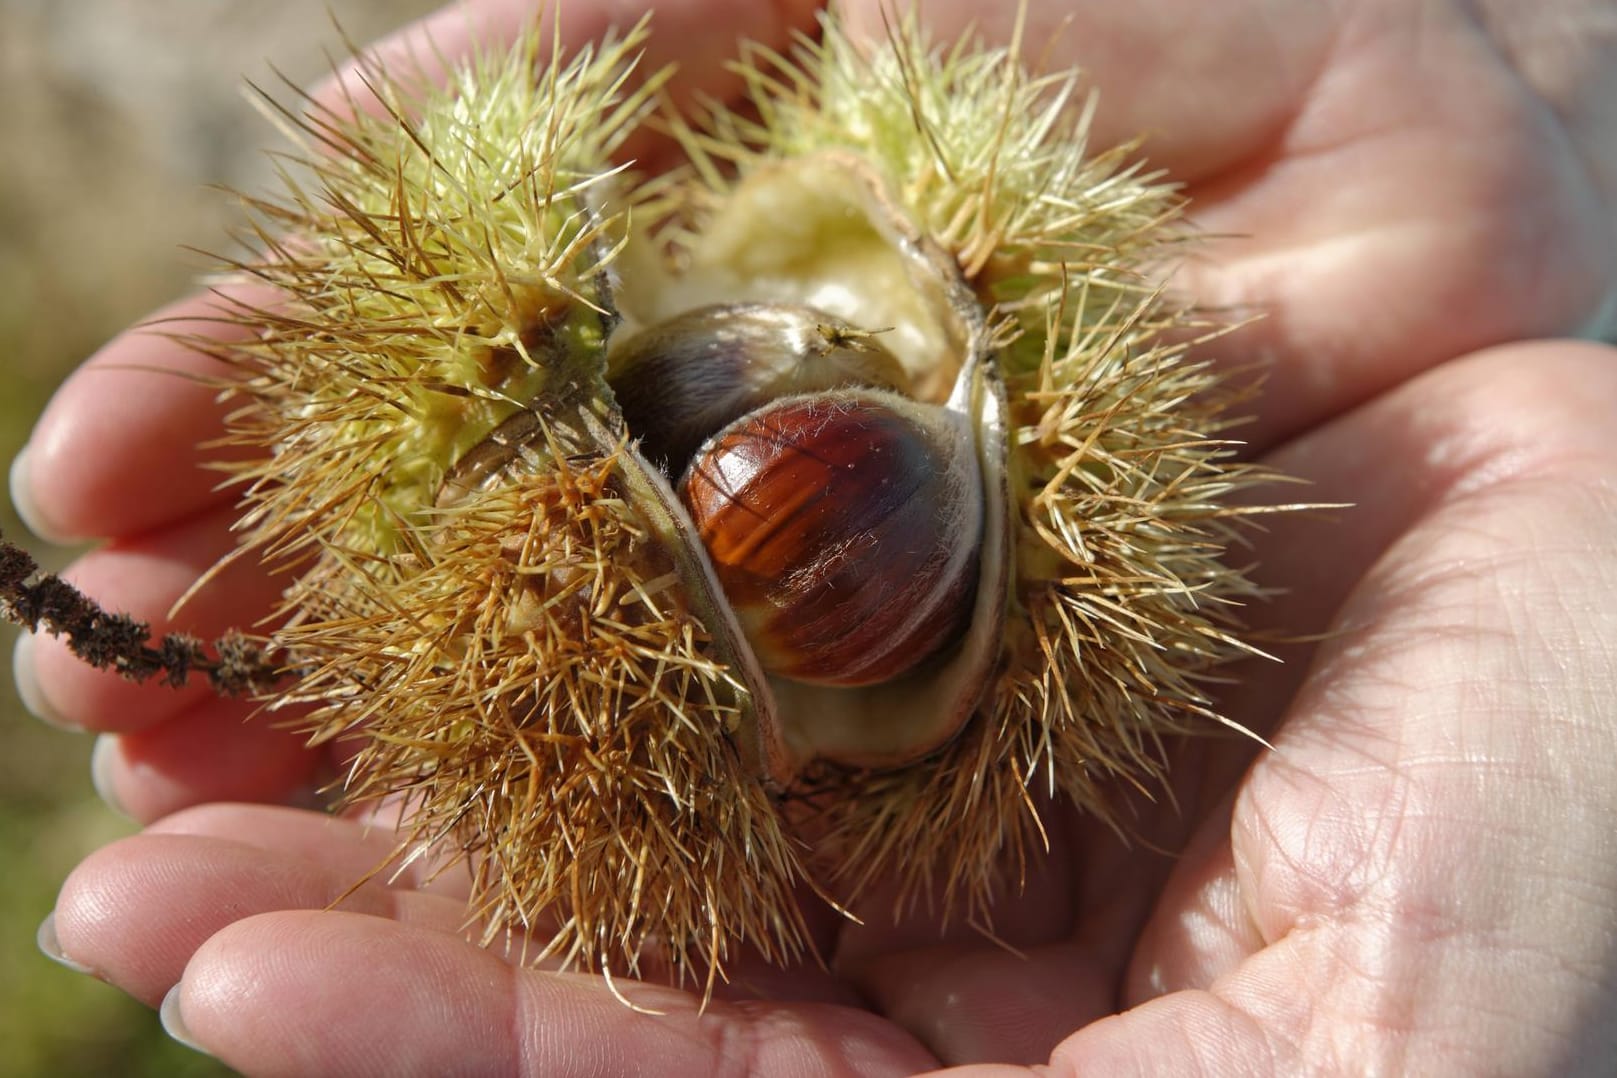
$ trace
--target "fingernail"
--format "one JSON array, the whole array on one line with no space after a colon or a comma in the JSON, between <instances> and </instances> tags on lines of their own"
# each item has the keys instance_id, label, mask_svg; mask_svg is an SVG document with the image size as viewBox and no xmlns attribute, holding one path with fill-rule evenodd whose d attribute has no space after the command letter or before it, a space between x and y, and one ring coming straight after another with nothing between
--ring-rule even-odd
<instances>
[{"instance_id":1,"label":"fingernail","mask_svg":"<svg viewBox=\"0 0 1617 1078\"><path fill-rule=\"evenodd\" d=\"M25 526L38 538L53 544L64 545L70 542L71 538L49 524L41 515L34 500L29 462L30 448L26 443L12 461L9 472L9 482L11 498L16 514Z\"/></svg>"},{"instance_id":2,"label":"fingernail","mask_svg":"<svg viewBox=\"0 0 1617 1078\"><path fill-rule=\"evenodd\" d=\"M180 998L182 985L178 982L165 994L158 1011L160 1022L169 1037L184 1046L205 1055L212 1055L194 1040L184 1024L181 1014Z\"/></svg>"},{"instance_id":3,"label":"fingernail","mask_svg":"<svg viewBox=\"0 0 1617 1078\"><path fill-rule=\"evenodd\" d=\"M12 670L17 694L26 711L40 721L55 728L70 732L83 732L83 728L72 723L62 717L50 703L39 684L33 659L36 639L33 633L23 632L18 636L14 649Z\"/></svg>"},{"instance_id":4,"label":"fingernail","mask_svg":"<svg viewBox=\"0 0 1617 1078\"><path fill-rule=\"evenodd\" d=\"M96 738L91 757L91 775L93 786L101 800L114 812L130 820L134 820L133 816L125 807L117 795L114 778L114 769L118 748L118 735L103 733Z\"/></svg>"},{"instance_id":5,"label":"fingernail","mask_svg":"<svg viewBox=\"0 0 1617 1078\"><path fill-rule=\"evenodd\" d=\"M53 910L41 923L36 933L36 942L39 950L46 957L60 965L77 973L95 976L96 972L93 968L69 958L63 951L56 930Z\"/></svg>"}]
</instances>

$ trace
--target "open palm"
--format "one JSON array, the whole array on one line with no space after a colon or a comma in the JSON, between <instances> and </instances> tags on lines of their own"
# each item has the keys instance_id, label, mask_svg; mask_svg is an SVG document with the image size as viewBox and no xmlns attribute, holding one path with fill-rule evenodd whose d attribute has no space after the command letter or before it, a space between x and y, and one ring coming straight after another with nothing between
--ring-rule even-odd
<instances>
[{"instance_id":1,"label":"open palm","mask_svg":"<svg viewBox=\"0 0 1617 1078\"><path fill-rule=\"evenodd\" d=\"M26 695L63 722L116 733L98 747L98 781L112 798L154 827L90 857L65 886L53 927L64 953L147 1001L163 999L192 1038L247 1073L900 1073L979 1060L1113 1070L1561 1072L1611 1059L1617 876L1607 849L1617 814L1608 701L1617 695L1617 492L1612 486L1617 379L1608 349L1565 342L1486 347L1536 336L1609 333L1617 278L1617 121L1596 83L1617 53L1617 8L1567 0L1513 13L1504 3L1202 4L1154 0L1134 5L1033 6L1028 41L1055 41L1042 63L1084 63L1104 92L1107 131L1150 131L1150 156L1185 180L1212 241L1177 278L1189 294L1264 320L1218 343L1225 359L1269 374L1249 432L1255 453L1354 510L1282 522L1258 540L1261 581L1283 591L1254 620L1323 643L1287 648L1287 664L1240 670L1225 711L1275 745L1260 755L1239 739L1201 739L1176 747L1173 797L1141 805L1133 844L1054 810L1052 856L996 916L994 941L968 925L893 924L875 895L860 926L817 918L829 971L742 967L705 1014L688 995L642 985L625 991L661 1018L625 1009L597 980L521 969L464 942L454 884L370 883L334 913L319 912L390 848L388 834L297 810L207 801L288 801L321 781L323 762L227 701L132 687L80 669L50 640L28 646ZM127 367L193 368L203 362L149 336L116 340L62 388L19 471L35 518L52 532L113 538L71 574L102 601L155 619L228 544L228 518L192 455L219 422L207 393ZM211 632L268 607L275 585L243 569L213 582L187 614ZM769 41L799 16L713 3L658 13L664 41L688 41L670 21L720 22ZM969 13L936 3L927 18L947 37ZM483 3L494 34L524 5ZM154 404L127 415L130 393Z\"/></svg>"}]
</instances>

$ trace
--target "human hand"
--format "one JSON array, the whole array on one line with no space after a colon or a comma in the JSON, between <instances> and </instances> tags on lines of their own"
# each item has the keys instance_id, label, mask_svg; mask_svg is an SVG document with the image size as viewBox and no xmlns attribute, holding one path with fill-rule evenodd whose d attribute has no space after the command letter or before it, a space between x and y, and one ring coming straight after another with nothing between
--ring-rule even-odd
<instances>
[{"instance_id":1,"label":"human hand","mask_svg":"<svg viewBox=\"0 0 1617 1078\"><path fill-rule=\"evenodd\" d=\"M1339 221L1353 259L1319 255L1316 236L1285 230L1307 249L1290 260L1284 280L1255 273L1240 258L1196 268L1209 294L1244 307L1263 304L1282 325L1246 345L1269 353L1274 365L1257 440L1266 447L1295 430L1308 430L1273 461L1318 485L1316 496L1360 502L1358 510L1329 525L1298 522L1276 531L1263 550L1267 582L1292 590L1264 619L1294 632L1331 627L1335 637L1283 670L1254 672L1228 712L1262 733L1280 750L1257 763L1231 811L1226 796L1238 753L1187 747L1176 771L1181 816L1158 823L1173 846L1176 828L1205 818L1180 866L1164 884L1169 865L1151 853L1121 850L1080 821L1065 821L1044 878L1034 880L1015 910L1002 910L1000 930L1029 957L1009 955L965 932L939 942L935 925L827 929L828 954L834 955L833 976L802 973L752 978L738 991L813 1004L718 1004L706 1019L689 1014L689 1002L655 992L655 1006L684 1010L674 1018L650 1023L623 1010L595 982L496 972L496 959L460 944L454 895L417 894L409 884L365 893L360 911L313 921L288 910L319 908L376 861L375 853L346 824L288 818L265 808L208 808L163 823L158 830L88 860L63 893L56 923L65 951L150 1001L175 981L191 960L176 1006L195 1038L252 1073L268 1059L302 1059L307 1072L430 1059L418 1052L441 1051L473 1071L477 1061L566 1059L582 1040L581 1022L606 1022L609 1046L629 1053L653 1039L669 1070L700 1069L667 1043L675 1030L692 1053L756 1048L788 1063L830 1062L830 1048L899 1071L931 1060L1027 1059L1075 1030L1059 1053L1062 1062L1082 1062L1088 1052L1254 1051L1284 1073L1288 1045L1304 1065L1322 1059L1321 1043L1354 1069L1351 1048L1372 1057L1388 1048L1377 1030L1345 1026L1332 1008L1379 1004L1390 1029L1434 1019L1399 1007L1408 983L1392 976L1372 984L1342 976L1342 966L1391 956L1417 973L1450 961L1472 968L1448 997L1430 992L1447 1007L1465 1006L1463 991L1494 984L1490 955L1441 949L1451 938L1386 951L1386 936L1408 932L1407 914L1441 908L1472 858L1515 870L1503 879L1478 879L1478 906L1509 904L1544 890L1546 879L1578 877L1586 902L1553 939L1501 932L1501 941L1537 948L1544 959L1595 962L1587 940L1611 916L1611 881L1599 875L1594 836L1605 834L1612 798L1574 767L1547 777L1529 764L1555 749L1513 742L1500 717L1440 768L1403 768L1406 760L1429 762L1469 732L1456 730L1457 702L1423 699L1420 717L1401 701L1372 700L1412 662L1405 683L1427 686L1451 659L1441 645L1469 648L1466 658L1480 670L1491 660L1572 692L1610 683L1597 667L1612 626L1599 622L1598 573L1607 565L1597 475L1609 387L1601 388L1607 358L1576 346L1543 346L1456 361L1359 411L1348 410L1369 392L1408 380L1450 353L1458 310L1518 321L1456 348L1535 332L1578 328L1578 296L1612 288L1610 273L1569 273L1550 298L1567 302L1567 323L1544 311L1543 297L1453 296L1456 241L1496 240L1491 262L1510 262L1519 214L1558 216L1573 191L1543 205L1474 205L1454 229L1410 227L1393 247L1401 258L1370 269L1414 207L1400 207L1392 196L1444 189L1441 170L1402 143L1422 172L1358 206L1367 216ZM184 728L184 714L142 714L138 730L109 743L103 778L142 817L215 796L278 797L290 782L195 754L185 739L227 729L215 751L264 762L251 727L197 718L197 729ZM1166 158L1180 165L1213 208L1213 227L1235 231L1242 205L1307 198L1308 160L1265 160L1260 171L1247 153L1198 175L1206 123L1185 123L1174 150L1174 123L1155 123ZM1436 795L1459 794L1468 809L1486 777L1531 774L1534 799L1509 789L1470 818L1443 816L1449 827L1428 842L1397 843L1399 816L1386 805L1404 797L1405 812ZM420 986L419 1007L482 1015L472 1029L481 1046L448 1039L443 1021L424 1021L408 1004L348 1019L354 999L372 999L378 961L404 963L387 982ZM1571 653L1586 667L1529 646L1544 634L1542 600L1585 615ZM37 506L47 520L73 520L48 454L30 456ZM1512 1052L1544 1046L1522 1033L1568 1007L1549 987L1533 986L1533 1014L1510 1030ZM1602 736L1598 711L1554 710L1551 730L1583 748ZM1396 305L1376 290L1389 272L1424 261L1427 306L1400 292ZM1479 545L1449 583L1460 592L1420 592L1409 580L1425 580L1455 563L1446 527ZM126 540L91 559L147 551L162 566L183 549L175 534ZM1589 580L1560 581L1545 556L1553 540L1583 552ZM256 581L221 582L222 610L238 622L251 587L267 603L268 588ZM67 387L42 429L71 430L86 374ZM489 1017L524 1007L526 1041L488 1040ZM1480 186L1505 189L1501 176L1543 176L1542 160L1480 162L1502 171ZM50 680L44 643L37 648L35 677L42 692L90 682L80 671ZM1609 225L1609 204L1567 232L1568 251ZM1459 903L1440 926L1460 937L1489 911ZM142 452L190 453L195 429L156 437ZM111 607L118 603L131 562L91 586ZM139 773L126 753L149 737L146 760L167 763L167 776ZM1586 808L1565 830L1552 814L1574 789ZM1508 1058L1479 1030L1467 1049L1487 1063ZM1112 1023L1087 1025L1120 1005L1172 992ZM1359 337L1321 321L1339 309L1359 311ZM117 701L92 700L85 723L105 729ZM75 460L105 482L140 482L120 469ZM1502 840L1490 814L1507 804L1515 833ZM1324 1002L1317 1016L1280 1012L1299 998ZM134 505L117 536L152 526ZM464 993L426 984L419 978L429 966ZM186 536L217 535L225 514L213 522L195 522ZM1436 874L1424 862L1460 856L1467 864ZM1454 698L1476 688L1459 679L1435 686ZM1099 75L1114 100L1135 83ZM1535 551L1517 533L1552 528ZM1353 825L1382 819L1387 834L1360 834ZM176 419L202 419L201 400L180 408ZM1367 743L1396 750L1372 767ZM1380 205L1388 228L1375 228L1365 205ZM288 742L285 759L295 768L310 761ZM1476 175L1453 170L1447 177L1466 190ZM1076 45L1090 37L1075 26L1062 40ZM1157 1020L1179 1032L1179 1042L1156 1032ZM173 734L167 760L151 750ZM302 1010L285 1007L285 993L297 991ZM1573 762L1589 765L1602 754L1592 748ZM1363 997L1332 997L1332 990L1363 991ZM243 983L263 990L243 1003ZM1295 981L1278 978L1288 957ZM1231 124L1229 143L1238 145L1240 124ZM1318 566L1331 566L1331 579L1318 579Z\"/></svg>"},{"instance_id":2,"label":"human hand","mask_svg":"<svg viewBox=\"0 0 1617 1078\"><path fill-rule=\"evenodd\" d=\"M1226 701L1235 717L1267 731L1274 745L1230 788L1242 746L1201 740L1180 746L1172 773L1179 807L1139 819L1145 836L1186 851L1177 862L1062 812L1049 821L1055 845L1024 892L996 910L995 928L1017 954L963 926L889 922L878 900L867 904L864 927L819 919L815 936L831 967L772 971L744 963L704 1016L691 995L639 985L624 988L636 1005L668 1012L655 1018L626 1009L599 980L512 968L459 936L464 906L452 883L370 882L335 913L315 913L386 856L391 840L354 822L259 806L219 805L185 811L90 857L65 884L54 918L60 949L139 998L164 1007L170 1026L248 1074L555 1073L588 1065L602 1073L901 1073L976 1060L1050 1062L1055 1073L1602 1073L1612 1058L1617 871L1608 852L1617 814L1610 701L1617 692L1617 451L1608 429L1617 400L1617 355L1595 345L1545 342L1459 359L1297 440L1270 458L1330 497L1359 496L1360 507L1338 519L1280 522L1261 544L1271 583L1291 588L1274 617L1328 628L1329 637L1273 676L1259 670Z\"/></svg>"}]
</instances>

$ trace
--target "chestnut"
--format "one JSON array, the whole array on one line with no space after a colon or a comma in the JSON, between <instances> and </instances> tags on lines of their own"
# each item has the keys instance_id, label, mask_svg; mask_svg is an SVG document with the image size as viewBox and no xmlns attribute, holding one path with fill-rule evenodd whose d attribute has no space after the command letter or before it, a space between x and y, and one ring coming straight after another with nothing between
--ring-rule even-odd
<instances>
[{"instance_id":1,"label":"chestnut","mask_svg":"<svg viewBox=\"0 0 1617 1078\"><path fill-rule=\"evenodd\" d=\"M680 476L702 442L714 432L762 404L782 396L857 386L904 391L908 379L897 358L870 332L855 327L822 310L804 304L753 302L709 305L687 311L638 331L613 338L607 378L628 431L639 440L641 453L674 480Z\"/></svg>"},{"instance_id":2,"label":"chestnut","mask_svg":"<svg viewBox=\"0 0 1617 1078\"><path fill-rule=\"evenodd\" d=\"M684 478L681 494L743 632L766 672L799 681L842 686L873 685L905 674L962 636L969 624L976 587L982 516L971 473L961 464L943 411L874 390L784 398L748 414L721 431L701 448Z\"/></svg>"}]
</instances>

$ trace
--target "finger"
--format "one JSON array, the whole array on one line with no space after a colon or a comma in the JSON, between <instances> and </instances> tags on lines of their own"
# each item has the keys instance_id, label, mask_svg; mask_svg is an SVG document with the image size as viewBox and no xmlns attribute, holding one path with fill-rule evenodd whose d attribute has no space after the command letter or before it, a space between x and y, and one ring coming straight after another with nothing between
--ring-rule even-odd
<instances>
[{"instance_id":1,"label":"finger","mask_svg":"<svg viewBox=\"0 0 1617 1078\"><path fill-rule=\"evenodd\" d=\"M265 304L271 298L264 289L242 286L185 299L155 314L147 323L116 337L71 375L58 390L35 427L21 462L12 469L13 498L30 527L49 539L72 540L127 535L162 527L225 502L230 496L220 490L221 473L202 467L203 461L227 459L225 450L198 451L224 434L224 411L217 401L218 385L232 374L227 366L177 342L170 337L197 335L223 342L242 339L247 331L233 322L239 304Z\"/></svg>"},{"instance_id":2,"label":"finger","mask_svg":"<svg viewBox=\"0 0 1617 1078\"><path fill-rule=\"evenodd\" d=\"M182 836L233 842L265 850L274 856L301 859L353 884L368 878L395 888L425 891L464 903L470 887L465 871L445 871L442 863L429 858L401 856L399 832L392 822L381 822L374 816L332 816L322 812L262 804L210 803L188 808L154 822L142 833Z\"/></svg>"},{"instance_id":3,"label":"finger","mask_svg":"<svg viewBox=\"0 0 1617 1078\"><path fill-rule=\"evenodd\" d=\"M372 881L392 888L419 891L453 900L461 906L464 922L472 883L469 863L458 851L432 852L404 840L405 806L396 799L339 815L280 805L220 802L204 803L175 812L148 825L142 833L197 837L243 844L266 850L274 857L296 857L355 884Z\"/></svg>"},{"instance_id":4,"label":"finger","mask_svg":"<svg viewBox=\"0 0 1617 1078\"><path fill-rule=\"evenodd\" d=\"M1185 252L1171 283L1187 300L1248 324L1204 349L1217 362L1266 374L1254 421L1242 433L1260 450L1358 404L1436 363L1501 342L1537 337L1610 334L1617 305L1617 247L1597 180L1563 124L1489 36L1490 26L1465 6L1279 5L1256 0L1217 5L1151 0L1142 4L1037 4L1027 7L1021 54L1035 68L1059 71L1078 64L1101 94L1093 140L1108 146L1145 135L1143 156L1184 184L1193 225L1212 239ZM991 43L1010 40L1023 7L1004 4L990 13L958 0L924 7L926 24L945 42L967 26L978 26ZM883 34L883 4L861 0L847 6L849 21L868 37Z\"/></svg>"},{"instance_id":5,"label":"finger","mask_svg":"<svg viewBox=\"0 0 1617 1078\"><path fill-rule=\"evenodd\" d=\"M211 295L191 297L155 315L150 329L130 331L113 340L65 383L40 421L13 476L14 496L29 523L43 536L62 541L130 534L194 513L219 500L217 474L199 469L196 447L223 434L222 413L211 384L231 372L221 364L173 343L164 334L196 335L222 342L239 339L244 331L232 323L237 304L261 305L273 298L261 289L233 285L220 289L224 301ZM811 28L816 3L796 0L761 5L745 0L682 0L657 6L657 33L651 38L641 71L654 71L677 59L680 66L679 93L731 97L738 82L727 66L744 38L783 48L791 31ZM343 111L349 98L374 105L361 68L377 60L405 78L413 71L435 80L478 49L508 44L543 8L545 21L555 21L556 8L523 0L476 0L448 7L384 40L338 70L313 96L316 103ZM588 6L569 10L560 31L566 43L589 43L626 26L639 12Z\"/></svg>"},{"instance_id":6,"label":"finger","mask_svg":"<svg viewBox=\"0 0 1617 1078\"><path fill-rule=\"evenodd\" d=\"M281 582L266 575L255 557L235 559L197 588L197 581L236 546L229 530L234 513L222 508L94 551L78 560L62 575L109 612L126 613L149 624L153 642L169 632L184 632L208 641L231 629L250 629L261 620L279 596ZM193 675L186 687L175 689L158 677L139 684L110 671L96 670L77 657L64 639L41 633L22 646L16 670L19 680L28 682L27 698L54 725L102 731L132 731L151 727L197 705L212 693L204 676Z\"/></svg>"},{"instance_id":7,"label":"finger","mask_svg":"<svg viewBox=\"0 0 1617 1078\"><path fill-rule=\"evenodd\" d=\"M55 936L64 955L153 1007L179 978L195 950L207 939L236 920L262 912L298 909L323 910L342 898L342 908L375 916L411 921L433 931L459 936L466 920L464 904L457 899L369 882L350 892L365 874L352 871L357 852L339 821L328 821L334 850L283 850L266 841L246 842L195 834L150 832L117 842L89 856L65 881L54 912Z\"/></svg>"},{"instance_id":8,"label":"finger","mask_svg":"<svg viewBox=\"0 0 1617 1078\"><path fill-rule=\"evenodd\" d=\"M351 1075L386 1073L547 1075L580 1071L622 1075L651 1068L667 1074L910 1074L932 1063L923 1051L896 1028L866 1013L845 1008L798 1004L713 1004L702 1014L694 996L632 983L618 986L637 1007L664 1012L656 1015L630 1010L596 977L515 970L494 955L420 926L352 914L286 912L240 920L217 933L197 950L165 1011L166 1023L228 1064L253 1075ZM386 1006L376 1005L385 985Z\"/></svg>"},{"instance_id":9,"label":"finger","mask_svg":"<svg viewBox=\"0 0 1617 1078\"><path fill-rule=\"evenodd\" d=\"M1253 320L1209 349L1238 364L1259 364L1266 375L1256 423L1242 432L1254 444L1265 448L1359 404L1437 363L1503 342L1568 335L1608 335L1617 279L1610 217L1583 176L1561 130L1543 120L1543 104L1523 94L1517 76L1475 43L1470 27L1455 26L1433 34L1432 55L1413 58L1391 48L1337 61L1342 71L1317 87L1280 144L1247 169L1188 188L1194 224L1216 238L1196 248L1180 267L1174 286L1203 306ZM1409 72L1429 62L1447 78L1418 78Z\"/></svg>"},{"instance_id":10,"label":"finger","mask_svg":"<svg viewBox=\"0 0 1617 1078\"><path fill-rule=\"evenodd\" d=\"M1285 447L1265 462L1309 481L1308 496L1356 504L1330 514L1277 517L1254 544L1262 582L1281 592L1260 610L1264 624L1322 640L1281 649L1285 665L1247 663L1236 671L1237 685L1222 695L1223 711L1261 736L1280 740L1280 721L1305 683L1318 680L1316 653L1337 654L1346 646L1339 618L1343 605L1397 540L1410 533L1440 530L1456 504L1465 504L1542 460L1609 451L1601 446L1611 350L1572 344L1535 344L1502 349L1449 364ZM1209 780L1208 822L1181 859L1131 972L1128 998L1137 1001L1175 988L1207 986L1262 942L1242 901L1229 839L1230 803L1224 794L1254 754L1237 747L1211 763L1221 774Z\"/></svg>"},{"instance_id":11,"label":"finger","mask_svg":"<svg viewBox=\"0 0 1617 1078\"><path fill-rule=\"evenodd\" d=\"M1608 716L1617 684L1617 502L1609 482L1617 457L1609 422L1617 410L1617 351L1589 346L1549 345L1501 351L1456 371L1453 398L1471 397L1472 429L1431 448L1439 457L1491 449L1440 509L1402 537L1374 568L1340 615L1338 638L1326 643L1272 757L1259 761L1237 806L1234 829L1237 869L1248 886L1264 937L1275 940L1319 919L1368 920L1381 910L1412 942L1374 974L1404 1014L1476 1031L1475 1001L1518 992L1532 1036L1511 1050L1525 1053L1549 1036L1577 1037L1576 988L1608 967L1609 955L1585 942L1604 937L1617 904L1617 870L1605 852L1617 815L1607 764L1617 744ZM1525 967L1491 940L1541 957ZM1355 934L1343 941L1339 956L1369 942ZM1434 975L1438 967L1465 972L1451 979ZM1349 982L1339 999L1363 988Z\"/></svg>"},{"instance_id":12,"label":"finger","mask_svg":"<svg viewBox=\"0 0 1617 1078\"><path fill-rule=\"evenodd\" d=\"M1031 860L1015 884L1005 884L993 898L994 936L986 937L981 924L955 910L945 918L932 902L907 900L896 879L884 879L861 891L852 910L858 920L845 923L838 936L832 962L839 971L856 977L888 956L921 949L967 947L1029 948L1069 938L1074 929L1075 919L1090 912L1087 907L1079 908L1071 896L1082 893L1086 869L1082 851L1076 851L1068 833L1074 828L1073 813L1040 800L1039 814L1050 848Z\"/></svg>"},{"instance_id":13,"label":"finger","mask_svg":"<svg viewBox=\"0 0 1617 1078\"><path fill-rule=\"evenodd\" d=\"M1423 519L1550 454L1595 451L1602 436L1601 391L1613 352L1598 346L1559 342L1504 347L1446 364L1390 394L1274 451L1262 463L1306 485L1283 489L1286 497L1347 508L1266 517L1251 542L1256 581L1273 592L1272 598L1250 610L1257 630L1297 639L1328 634L1344 602L1388 547ZM1224 711L1263 737L1272 732L1310 668L1316 642L1277 647L1284 664L1247 664L1238 671L1237 687L1221 696Z\"/></svg>"},{"instance_id":14,"label":"finger","mask_svg":"<svg viewBox=\"0 0 1617 1078\"><path fill-rule=\"evenodd\" d=\"M864 924L845 928L832 967L859 987L871 1007L912 1033L943 1063L956 1066L979 1061L1030 1064L1045 1061L1056 1044L1073 1030L1114 1011L1121 973L1159 876L1138 869L1142 858L1109 830L1048 807L1041 813L1051 845L991 907L992 932L970 917L957 915L940 925L937 910L925 905L894 922L892 896L873 894L862 900L857 910Z\"/></svg>"},{"instance_id":15,"label":"finger","mask_svg":"<svg viewBox=\"0 0 1617 1078\"><path fill-rule=\"evenodd\" d=\"M1022 22L1021 56L1030 69L1048 71L1081 68L1087 86L1101 91L1093 138L1098 147L1114 146L1146 136L1146 156L1181 180L1192 181L1216 174L1253 156L1279 136L1326 60L1337 16L1328 5L1278 5L1250 0L1213 6L1180 0L1150 0L1128 4L1082 3L977 4L961 0L948 0L920 8L929 33L946 43L971 30L995 45L1012 41L1018 22ZM890 6L874 0L855 0L840 6L851 33L868 41L881 40L891 19Z\"/></svg>"},{"instance_id":16,"label":"finger","mask_svg":"<svg viewBox=\"0 0 1617 1078\"><path fill-rule=\"evenodd\" d=\"M176 717L155 727L124 734L102 734L92 755L92 773L97 791L108 804L131 819L146 823L191 806L216 800L312 803L325 777L322 754L307 747L304 735L265 719L250 702L208 697Z\"/></svg>"},{"instance_id":17,"label":"finger","mask_svg":"<svg viewBox=\"0 0 1617 1078\"><path fill-rule=\"evenodd\" d=\"M427 893L450 900L459 913L459 926L469 923L470 873L466 861L454 855L423 854L415 845L401 846L399 806L395 802L355 816L333 817L325 814L276 806L215 803L184 810L149 825L143 834L183 836L249 846L265 851L270 860L296 859L357 887L362 882ZM771 965L745 949L726 965L724 983L714 986L717 999L767 999L858 1004L856 995L812 962L791 966ZM535 925L531 932L501 937L493 949L504 958L530 964L541 948L542 927ZM187 873L193 886L205 890L213 868L205 856L212 847L199 843ZM805 888L800 900L811 904L815 897ZM810 918L831 912L808 908Z\"/></svg>"},{"instance_id":18,"label":"finger","mask_svg":"<svg viewBox=\"0 0 1617 1078\"><path fill-rule=\"evenodd\" d=\"M1452 474L1426 512L1379 556L1340 614L1270 754L1258 760L1234 810L1230 856L1210 842L1167 895L1130 986L1134 999L1179 986L1207 986L1248 1017L1298 1040L1344 1019L1369 1055L1396 1050L1385 1028L1447 1028L1505 1073L1568 1044L1587 1049L1594 1034L1580 1014L1580 986L1599 982L1610 956L1599 940L1617 909L1617 872L1602 851L1617 820L1617 798L1605 776L1617 735L1605 720L1617 678L1609 657L1617 632L1617 503L1608 481L1617 457L1608 432L1617 392L1613 350L1557 342L1506 349L1447 366L1398 395L1428 436L1422 454L1401 459L1408 470ZM1201 946L1192 921L1210 916L1249 920L1265 947L1236 966L1231 948ZM1515 999L1508 1035L1479 1017L1478 1000ZM1437 1061L1399 1055L1400 1065L1419 1072Z\"/></svg>"},{"instance_id":19,"label":"finger","mask_svg":"<svg viewBox=\"0 0 1617 1078\"><path fill-rule=\"evenodd\" d=\"M985 941L976 945L920 948L887 956L866 968L856 980L875 1010L915 1036L945 1066L990 1062L1030 1065L1045 1061L1056 1045L1072 1031L1114 1012L1116 970L1097 960L1088 942L1068 942L1015 951Z\"/></svg>"},{"instance_id":20,"label":"finger","mask_svg":"<svg viewBox=\"0 0 1617 1078\"><path fill-rule=\"evenodd\" d=\"M1134 957L1127 969L1120 1000L1121 1006L1134 1006L1172 992L1208 987L1263 948L1265 941L1249 909L1248 897L1235 870L1234 852L1229 839L1233 791L1213 811L1199 815L1200 823L1160 892L1153 915L1139 935Z\"/></svg>"},{"instance_id":21,"label":"finger","mask_svg":"<svg viewBox=\"0 0 1617 1078\"><path fill-rule=\"evenodd\" d=\"M1053 1078L1097 1074L1239 1074L1254 1077L1308 1073L1324 1057L1304 1055L1296 1045L1269 1034L1263 1025L1223 999L1207 992L1181 991L1086 1027L1065 1041L1052 1056L1046 1073Z\"/></svg>"},{"instance_id":22,"label":"finger","mask_svg":"<svg viewBox=\"0 0 1617 1078\"><path fill-rule=\"evenodd\" d=\"M557 5L536 5L529 0L473 0L445 8L366 48L342 65L311 94L315 106L343 115L357 109L380 114L385 108L372 93L370 72L381 69L407 81L419 78L429 84L443 83L451 70L481 51L504 48L537 21L544 41L554 32L566 48L621 34L653 6L648 0L635 0L627 5L570 7L562 12ZM667 92L677 105L704 98L722 101L732 99L742 84L731 68L743 40L780 50L787 48L792 32L812 30L818 0L776 0L762 5L751 0L677 0L655 4L651 33L636 72L642 78L672 65L676 71ZM652 139L633 140L627 156L635 157L656 151Z\"/></svg>"}]
</instances>

